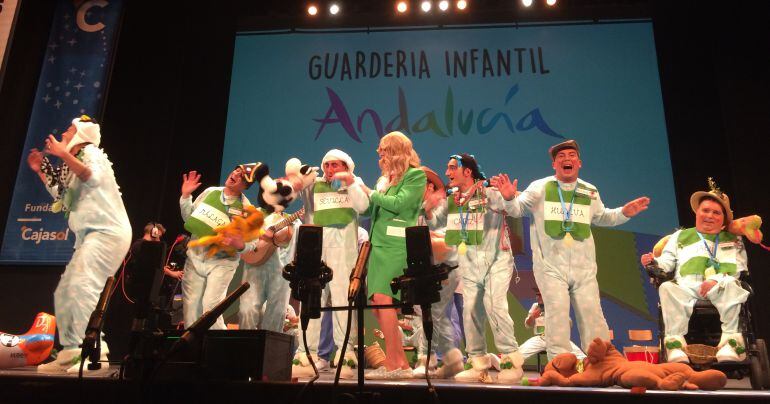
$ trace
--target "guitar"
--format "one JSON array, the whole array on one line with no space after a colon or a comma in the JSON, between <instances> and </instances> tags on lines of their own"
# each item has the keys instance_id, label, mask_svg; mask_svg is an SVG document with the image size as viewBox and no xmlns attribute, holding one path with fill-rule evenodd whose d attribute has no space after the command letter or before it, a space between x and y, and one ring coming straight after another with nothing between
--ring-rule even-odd
<instances>
[{"instance_id":1,"label":"guitar","mask_svg":"<svg viewBox=\"0 0 770 404\"><path fill-rule=\"evenodd\" d=\"M261 239L267 241L261 248L241 254L241 258L245 263L257 266L264 265L277 249L276 245L268 240ZM303 207L301 209L285 218L279 222L268 227L268 229L272 229L274 234L278 233L279 231L292 224L295 220L304 215L305 211Z\"/></svg>"}]
</instances>

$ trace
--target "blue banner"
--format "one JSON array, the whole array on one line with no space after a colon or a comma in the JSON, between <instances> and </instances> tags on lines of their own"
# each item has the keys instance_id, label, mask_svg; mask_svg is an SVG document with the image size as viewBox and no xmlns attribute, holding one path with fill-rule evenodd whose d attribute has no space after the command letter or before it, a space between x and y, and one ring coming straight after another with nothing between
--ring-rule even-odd
<instances>
[{"instance_id":1,"label":"blue banner","mask_svg":"<svg viewBox=\"0 0 770 404\"><path fill-rule=\"evenodd\" d=\"M424 164L443 174L450 155L465 152L474 154L488 176L503 172L519 180L519 188L554 173L548 147L571 137L581 145L581 178L597 186L605 205L614 208L642 195L651 197L650 209L616 229L594 228L602 306L619 345L628 345L627 329L656 329L657 297L639 264L639 253L649 251L659 236L673 232L678 220L654 40L651 21L618 21L603 23L524 24L515 26L418 27L323 31L243 32L236 39L221 180L239 163L257 161L270 164L272 177L282 177L285 160L294 156L309 164L320 165L323 156L332 147L347 151L356 163L355 172L371 187L380 175L376 150L380 137L393 129L409 134ZM526 253L515 258L521 282L511 284L509 306L520 342L531 333L520 325L534 299L529 232L525 232ZM248 196L256 201L254 186Z\"/></svg>"},{"instance_id":2,"label":"blue banner","mask_svg":"<svg viewBox=\"0 0 770 404\"><path fill-rule=\"evenodd\" d=\"M73 1L59 0L53 21L28 128L0 253L0 262L28 264L58 264L67 262L71 258L74 239L63 213L51 213L52 199L37 176L28 166L26 160L28 151L33 148L42 149L46 137L50 134L58 135L69 127L72 119L83 114L98 118L100 115L122 7L122 0L101 0Z\"/></svg>"}]
</instances>

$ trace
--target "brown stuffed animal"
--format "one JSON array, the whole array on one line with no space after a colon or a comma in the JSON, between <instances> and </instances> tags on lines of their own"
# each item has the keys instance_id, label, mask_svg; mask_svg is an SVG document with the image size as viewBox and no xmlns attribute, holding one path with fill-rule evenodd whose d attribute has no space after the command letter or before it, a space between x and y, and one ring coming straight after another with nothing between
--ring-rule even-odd
<instances>
[{"instance_id":1,"label":"brown stuffed animal","mask_svg":"<svg viewBox=\"0 0 770 404\"><path fill-rule=\"evenodd\" d=\"M264 214L254 206L248 205L243 208L245 214L245 218L240 216L233 216L231 222L226 225L218 227L213 229L216 234L209 236L205 236L189 242L187 247L208 247L207 257L210 257L221 251L225 252L228 256L234 256L236 252L234 248L223 244L225 236L241 236L244 242L248 242L257 238L263 233L262 228L264 221Z\"/></svg>"},{"instance_id":2,"label":"brown stuffed animal","mask_svg":"<svg viewBox=\"0 0 770 404\"><path fill-rule=\"evenodd\" d=\"M724 387L726 383L726 375L718 370L695 371L686 364L678 363L653 364L640 361L629 361L609 342L596 338L590 345L585 359L581 362L571 353L560 354L547 364L544 372L537 384L541 386L582 387L606 387L617 385L627 388L640 387L651 389L671 390L688 389L716 390Z\"/></svg>"}]
</instances>

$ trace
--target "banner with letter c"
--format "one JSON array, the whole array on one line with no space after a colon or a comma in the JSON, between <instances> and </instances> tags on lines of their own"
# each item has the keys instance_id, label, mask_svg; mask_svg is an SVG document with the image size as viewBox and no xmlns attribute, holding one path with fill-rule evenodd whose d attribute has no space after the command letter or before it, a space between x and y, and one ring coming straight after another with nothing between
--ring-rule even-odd
<instances>
[{"instance_id":1,"label":"banner with letter c","mask_svg":"<svg viewBox=\"0 0 770 404\"><path fill-rule=\"evenodd\" d=\"M52 199L37 176L28 166L26 160L28 151L33 148L42 148L45 138L50 134L57 136L69 127L72 119L83 114L99 118L106 89L106 85L123 4L122 0L59 0L53 21L32 109L23 152L16 180L0 253L0 262L26 264L62 264L70 259L75 236L68 228L67 220L63 214L50 212Z\"/></svg>"}]
</instances>

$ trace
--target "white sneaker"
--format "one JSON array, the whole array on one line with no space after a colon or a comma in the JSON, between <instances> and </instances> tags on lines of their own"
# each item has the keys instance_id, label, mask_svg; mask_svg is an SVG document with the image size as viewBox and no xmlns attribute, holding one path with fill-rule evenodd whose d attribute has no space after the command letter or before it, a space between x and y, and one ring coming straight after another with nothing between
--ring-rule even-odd
<instances>
[{"instance_id":1,"label":"white sneaker","mask_svg":"<svg viewBox=\"0 0 770 404\"><path fill-rule=\"evenodd\" d=\"M310 377L314 377L315 373L306 354L304 353L297 353L292 362L292 377L303 378ZM318 357L314 353L313 359L317 369L319 372L329 367L328 361Z\"/></svg>"},{"instance_id":2,"label":"white sneaker","mask_svg":"<svg viewBox=\"0 0 770 404\"><path fill-rule=\"evenodd\" d=\"M667 362L672 363L689 363L689 359L687 355L684 351L684 349L687 345L686 342L682 336L670 336L665 338L665 343Z\"/></svg>"},{"instance_id":3,"label":"white sneaker","mask_svg":"<svg viewBox=\"0 0 770 404\"><path fill-rule=\"evenodd\" d=\"M37 371L43 373L66 373L68 369L75 364L79 364L80 360L80 356L81 348L74 348L72 349L66 349L59 352L56 359L51 362L43 364L37 366Z\"/></svg>"},{"instance_id":4,"label":"white sneaker","mask_svg":"<svg viewBox=\"0 0 770 404\"><path fill-rule=\"evenodd\" d=\"M745 342L742 335L738 333L734 334L723 334L718 346L720 348L716 355L717 361L721 363L724 362L740 362L746 359L746 353Z\"/></svg>"},{"instance_id":5,"label":"white sneaker","mask_svg":"<svg viewBox=\"0 0 770 404\"><path fill-rule=\"evenodd\" d=\"M495 370L500 371L501 371L501 358L496 355L492 353L491 353L486 354L489 356L491 365Z\"/></svg>"},{"instance_id":6,"label":"white sneaker","mask_svg":"<svg viewBox=\"0 0 770 404\"><path fill-rule=\"evenodd\" d=\"M455 347L444 354L442 366L437 368L437 370L432 375L432 377L440 379L450 378L463 371L464 367L462 354L460 350Z\"/></svg>"},{"instance_id":7,"label":"white sneaker","mask_svg":"<svg viewBox=\"0 0 770 404\"><path fill-rule=\"evenodd\" d=\"M511 353L503 355L501 359L501 370L496 381L499 383L508 384L520 384L523 374L523 367L524 359L518 351L516 351Z\"/></svg>"},{"instance_id":8,"label":"white sneaker","mask_svg":"<svg viewBox=\"0 0 770 404\"><path fill-rule=\"evenodd\" d=\"M352 379L356 378L356 374L357 362L355 355L351 352L346 352L345 358L342 360L340 374L340 379ZM340 367L339 360L339 350L335 357L335 363Z\"/></svg>"},{"instance_id":9,"label":"white sneaker","mask_svg":"<svg viewBox=\"0 0 770 404\"><path fill-rule=\"evenodd\" d=\"M469 359L465 366L466 370L463 371L455 375L455 380L465 382L480 382L486 377L491 366L491 360L489 356L485 354L486 355L469 358Z\"/></svg>"}]
</instances>

